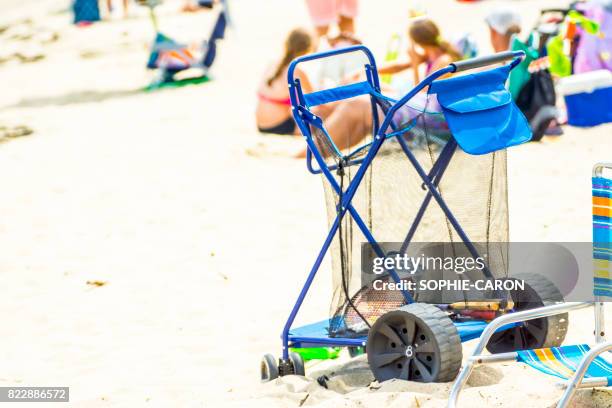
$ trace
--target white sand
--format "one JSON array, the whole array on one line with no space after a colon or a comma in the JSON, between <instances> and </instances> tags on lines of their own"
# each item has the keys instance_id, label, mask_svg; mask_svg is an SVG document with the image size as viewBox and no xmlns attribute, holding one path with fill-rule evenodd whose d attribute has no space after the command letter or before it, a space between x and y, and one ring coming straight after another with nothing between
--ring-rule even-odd
<instances>
[{"instance_id":1,"label":"white sand","mask_svg":"<svg viewBox=\"0 0 612 408\"><path fill-rule=\"evenodd\" d=\"M152 33L144 9L134 9L135 18L79 29L69 26L64 1L51 1L51 15L37 2L22 2L1 15L32 15L35 26L57 31L61 39L51 44L2 40L2 47L41 46L45 59L24 65L13 59L0 65L0 125L30 125L35 134L0 144L0 272L4 289L0 301L3 323L0 327L0 385L70 385L72 407L294 406L341 407L444 407L449 385L396 381L368 388L371 378L361 359L351 363L327 362L307 369L315 377L325 366L336 373L329 391L306 379L290 376L262 386L258 381L259 359L264 352L280 352L279 332L326 232L321 180L308 175L303 163L280 157L256 158L245 153L249 147L298 149L303 141L259 136L253 124L254 89L266 63L280 50L282 37L292 26L309 24L302 1L232 1L235 29L221 48L212 83L147 94L139 91L151 77L143 70ZM612 159L610 125L584 130L566 127L564 137L514 149L510 153L511 234L514 240L590 241L590 168L595 161ZM464 406L544 407L553 405L560 395L552 380L518 365L498 365L479 369L463 396ZM408 1L363 1L359 27L368 44L380 55L391 32L404 30ZM499 2L489 1L473 5L440 0L429 6L432 16L446 27L467 27L485 44L486 30L481 17ZM160 10L163 29L193 40L207 35L211 16L204 13L188 16L177 15L175 2ZM329 273L326 266L297 323L321 318L328 308ZM590 310L573 315L567 342L589 341L592 329ZM512 5L524 13L527 28L542 5L556 5L557 1L512 1ZM578 400L585 407L610 405L611 394L583 392ZM87 285L87 281L106 282L102 287Z\"/></svg>"}]
</instances>

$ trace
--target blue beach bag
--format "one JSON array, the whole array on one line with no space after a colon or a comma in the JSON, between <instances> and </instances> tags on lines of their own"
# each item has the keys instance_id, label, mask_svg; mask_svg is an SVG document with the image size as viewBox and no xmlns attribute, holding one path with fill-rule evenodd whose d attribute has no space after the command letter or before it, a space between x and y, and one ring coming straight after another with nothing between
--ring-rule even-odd
<instances>
[{"instance_id":1,"label":"blue beach bag","mask_svg":"<svg viewBox=\"0 0 612 408\"><path fill-rule=\"evenodd\" d=\"M511 67L507 65L494 69L436 81L430 86L429 93L436 95L450 129L459 146L467 153L475 155L485 154L521 144L531 140L532 134L529 124L520 110L514 102L510 93L505 86Z\"/></svg>"}]
</instances>

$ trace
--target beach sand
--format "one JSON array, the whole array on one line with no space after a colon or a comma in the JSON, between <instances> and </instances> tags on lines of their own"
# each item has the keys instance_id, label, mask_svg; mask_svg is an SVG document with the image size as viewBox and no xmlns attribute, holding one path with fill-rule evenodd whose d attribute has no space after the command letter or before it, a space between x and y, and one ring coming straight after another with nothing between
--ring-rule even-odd
<instances>
[{"instance_id":1,"label":"beach sand","mask_svg":"<svg viewBox=\"0 0 612 408\"><path fill-rule=\"evenodd\" d=\"M10 2L9 30L58 33L54 42L42 38L10 39L6 30L0 40L8 61L0 64L0 126L28 125L33 134L0 143L0 272L2 279L0 346L0 386L70 386L71 407L297 407L444 407L450 384L423 384L395 381L375 385L362 357L307 365L308 378L289 376L264 385L259 383L259 359L266 352L280 353L280 330L327 231L321 179L308 175L304 163L280 156L252 152L300 149L303 140L258 135L253 121L256 84L267 63L281 51L283 35L294 26L310 24L302 0L236 1L231 3L234 27L222 45L209 84L147 93L142 91L153 75L144 68L152 32L145 10L134 6L131 19L106 22L80 29L72 26L63 1ZM594 162L612 159L610 125L588 129L564 128L566 135L512 149L509 153L511 239L518 241L591 241L590 173ZM550 407L562 394L550 378L517 364L498 364L477 369L462 397L463 407ZM429 13L448 30L472 30L486 52L487 34L482 18L494 5L510 4L525 15L525 27L531 26L540 7L558 5L557 1L489 1L471 4L440 0L428 5ZM363 2L357 29L380 57L392 32L405 30L409 2L396 0ZM177 3L170 2L159 11L163 30L193 40L207 36L213 14L179 15ZM326 263L296 324L327 317L331 279ZM572 313L567 343L591 341L592 311ZM611 407L611 393L585 390L579 393L575 407ZM22 62L13 52L23 47L42 57L36 62ZM328 391L317 385L313 378L334 371ZM464 346L464 357L474 346L473 341ZM608 308L608 326L612 328L612 309ZM18 23L26 15L33 21Z\"/></svg>"}]
</instances>

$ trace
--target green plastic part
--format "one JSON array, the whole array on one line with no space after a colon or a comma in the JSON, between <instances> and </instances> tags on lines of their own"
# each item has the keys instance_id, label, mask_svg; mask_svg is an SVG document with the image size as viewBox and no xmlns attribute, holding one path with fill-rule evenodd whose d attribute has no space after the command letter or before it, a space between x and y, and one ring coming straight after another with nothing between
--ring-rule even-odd
<instances>
[{"instance_id":1,"label":"green plastic part","mask_svg":"<svg viewBox=\"0 0 612 408\"><path fill-rule=\"evenodd\" d=\"M561 77L565 77L571 75L571 68L572 70L571 59L563 52L563 37L559 35L549 40L546 46L549 60L549 71L554 75Z\"/></svg>"},{"instance_id":2,"label":"green plastic part","mask_svg":"<svg viewBox=\"0 0 612 408\"><path fill-rule=\"evenodd\" d=\"M531 76L528 69L531 62L538 58L538 54L537 50L519 40L517 36L513 36L511 42L511 51L525 51L526 56L518 66L510 72L509 82L508 86L514 100L516 100L522 88L529 80Z\"/></svg>"},{"instance_id":3,"label":"green plastic part","mask_svg":"<svg viewBox=\"0 0 612 408\"><path fill-rule=\"evenodd\" d=\"M314 348L290 348L290 351L298 353L305 361L314 360L321 360L334 359L338 357L340 353L341 349L337 347L333 348L325 347L318 347Z\"/></svg>"},{"instance_id":4,"label":"green plastic part","mask_svg":"<svg viewBox=\"0 0 612 408\"><path fill-rule=\"evenodd\" d=\"M550 65L549 69L552 74L562 78L572 74L572 64L571 59L564 51L564 34L562 33L550 39L546 45ZM596 22L586 17L577 11L573 10L567 14L566 26L570 22L579 26L588 34L593 35L599 35L600 31L600 25Z\"/></svg>"},{"instance_id":5,"label":"green plastic part","mask_svg":"<svg viewBox=\"0 0 612 408\"><path fill-rule=\"evenodd\" d=\"M596 22L586 17L579 12L575 10L571 10L568 14L568 18L573 22L578 25L586 32L591 35L595 35L599 34L600 29L600 25Z\"/></svg>"},{"instance_id":6,"label":"green plastic part","mask_svg":"<svg viewBox=\"0 0 612 408\"><path fill-rule=\"evenodd\" d=\"M205 83L211 80L208 76L202 76L198 77L188 78L166 82L156 83L150 85L144 88L144 91L148 92L162 89L171 88L177 88L185 86L194 85Z\"/></svg>"}]
</instances>

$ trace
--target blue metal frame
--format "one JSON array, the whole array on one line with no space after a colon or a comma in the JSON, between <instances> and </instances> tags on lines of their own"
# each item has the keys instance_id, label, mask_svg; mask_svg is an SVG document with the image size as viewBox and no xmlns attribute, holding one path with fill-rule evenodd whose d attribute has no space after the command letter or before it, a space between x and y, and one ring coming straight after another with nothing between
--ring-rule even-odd
<instances>
[{"instance_id":1,"label":"blue metal frame","mask_svg":"<svg viewBox=\"0 0 612 408\"><path fill-rule=\"evenodd\" d=\"M295 348L320 347L323 346L339 346L356 347L365 346L367 341L367 336L363 336L350 338L331 338L324 332L329 324L328 320L318 322L299 327L292 332L290 336L291 343L290 347ZM455 322L455 326L457 327L459 336L462 342L478 338L488 323L486 321L474 320ZM498 331L506 330L519 324L510 324L499 328Z\"/></svg>"},{"instance_id":2,"label":"blue metal frame","mask_svg":"<svg viewBox=\"0 0 612 408\"><path fill-rule=\"evenodd\" d=\"M386 132L392 124L392 119L397 110L434 81L442 76L458 71L454 63L431 74L390 107L381 125L378 119L376 103L372 92L380 93L380 86L374 57L366 47L359 45L300 57L291 63L288 70L288 84L293 116L307 143L307 169L314 174L323 174L341 200L338 206L338 213L333 223L285 324L282 334L283 349L281 358L287 361L290 344L290 329L319 268L347 211L351 216L378 256L385 257L384 253L359 214L352 205L351 202L369 166L387 137ZM346 189L342 191L332 173L337 167L328 165L314 143L308 122L319 120L309 109L308 100L316 104L328 103L366 94L371 96L373 115L373 131L374 139L365 157L349 164L360 166ZM316 95L304 95L299 80L294 77L295 70L298 65L305 62L355 52L363 52L369 61L365 66L366 81L359 83L316 92ZM400 146L422 179L428 192L406 237L404 245L409 244L432 198L439 204L447 218L474 257L478 257L477 251L437 190L437 186L457 147L456 141L451 138L427 175L403 139L399 137ZM324 344L342 346L355 345L361 340L338 338L329 341L325 339ZM510 55L515 59L509 64L511 68L515 67L525 55L521 51ZM393 270L388 271L396 282L400 281L399 275ZM413 300L407 292L403 292L407 302L412 304ZM295 346L300 346L305 339L297 339ZM317 164L318 169L312 165L313 157ZM485 274L492 277L487 268Z\"/></svg>"}]
</instances>

